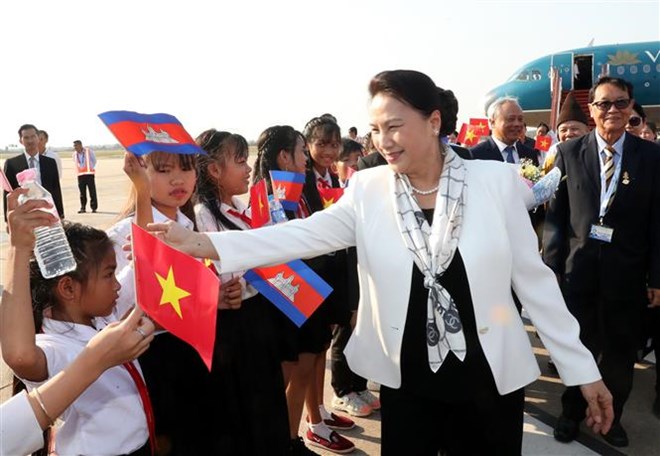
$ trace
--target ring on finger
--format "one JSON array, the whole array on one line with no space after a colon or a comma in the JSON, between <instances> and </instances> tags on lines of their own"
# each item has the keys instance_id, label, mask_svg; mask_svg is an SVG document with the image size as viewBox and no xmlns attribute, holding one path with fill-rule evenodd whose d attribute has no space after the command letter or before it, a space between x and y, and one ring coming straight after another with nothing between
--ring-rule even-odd
<instances>
[{"instance_id":1,"label":"ring on finger","mask_svg":"<svg viewBox=\"0 0 660 456\"><path fill-rule=\"evenodd\" d=\"M142 338L146 338L147 336L147 335L141 327L138 327L134 330L142 336Z\"/></svg>"}]
</instances>

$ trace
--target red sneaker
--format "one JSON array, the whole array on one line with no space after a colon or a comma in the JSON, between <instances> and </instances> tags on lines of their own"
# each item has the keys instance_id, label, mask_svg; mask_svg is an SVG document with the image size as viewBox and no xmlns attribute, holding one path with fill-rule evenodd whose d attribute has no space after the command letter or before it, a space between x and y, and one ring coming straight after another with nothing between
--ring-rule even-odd
<instances>
[{"instance_id":1,"label":"red sneaker","mask_svg":"<svg viewBox=\"0 0 660 456\"><path fill-rule=\"evenodd\" d=\"M324 424L328 427L332 429L339 430L347 430L351 429L355 426L355 422L349 418L331 413L331 418L327 419L323 419ZM309 424L310 420L308 415L305 419Z\"/></svg>"},{"instance_id":2,"label":"red sneaker","mask_svg":"<svg viewBox=\"0 0 660 456\"><path fill-rule=\"evenodd\" d=\"M312 432L309 428L306 433L306 441L308 445L315 446L339 454L345 454L354 451L355 445L347 439L339 434L335 431L331 432L329 440L322 437Z\"/></svg>"}]
</instances>

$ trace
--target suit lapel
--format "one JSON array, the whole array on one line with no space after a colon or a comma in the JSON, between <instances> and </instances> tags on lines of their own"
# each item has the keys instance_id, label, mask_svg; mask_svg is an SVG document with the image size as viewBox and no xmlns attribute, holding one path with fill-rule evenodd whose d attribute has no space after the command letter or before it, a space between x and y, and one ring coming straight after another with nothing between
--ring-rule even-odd
<instances>
[{"instance_id":1,"label":"suit lapel","mask_svg":"<svg viewBox=\"0 0 660 456\"><path fill-rule=\"evenodd\" d=\"M600 200L600 192L601 188L600 177L600 166L598 150L598 146L595 137L596 132L594 130L585 140L579 153L583 168L588 178L589 185L596 197Z\"/></svg>"},{"instance_id":2,"label":"suit lapel","mask_svg":"<svg viewBox=\"0 0 660 456\"><path fill-rule=\"evenodd\" d=\"M640 162L640 155L636 150L636 138L627 133L624 141L621 167L621 171L618 179L615 197L612 205L616 204L620 201L625 201L627 194L632 186L631 184L639 174L638 170Z\"/></svg>"},{"instance_id":3,"label":"suit lapel","mask_svg":"<svg viewBox=\"0 0 660 456\"><path fill-rule=\"evenodd\" d=\"M504 162L503 156L494 140L490 136L488 139L490 145L491 151L491 155L493 160L497 160L503 162Z\"/></svg>"}]
</instances>

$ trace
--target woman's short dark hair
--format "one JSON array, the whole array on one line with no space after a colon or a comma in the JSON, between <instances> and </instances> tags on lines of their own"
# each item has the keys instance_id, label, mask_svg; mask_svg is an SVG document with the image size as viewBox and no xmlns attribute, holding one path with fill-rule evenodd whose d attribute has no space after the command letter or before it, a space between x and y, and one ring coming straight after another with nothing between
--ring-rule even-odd
<instances>
[{"instance_id":1,"label":"woman's short dark hair","mask_svg":"<svg viewBox=\"0 0 660 456\"><path fill-rule=\"evenodd\" d=\"M456 128L458 108L458 101L451 90L445 90L436 86L430 77L420 72L412 70L393 70L382 72L373 77L369 85L369 91L372 98L381 93L385 93L412 107L426 117L430 116L434 111L439 110L441 117L441 124L440 136L446 136L452 133Z\"/></svg>"},{"instance_id":2,"label":"woman's short dark hair","mask_svg":"<svg viewBox=\"0 0 660 456\"><path fill-rule=\"evenodd\" d=\"M637 113L639 114L642 119L642 121L646 121L647 117L647 116L643 108L639 103L635 101L635 102L633 105L633 110Z\"/></svg>"}]
</instances>

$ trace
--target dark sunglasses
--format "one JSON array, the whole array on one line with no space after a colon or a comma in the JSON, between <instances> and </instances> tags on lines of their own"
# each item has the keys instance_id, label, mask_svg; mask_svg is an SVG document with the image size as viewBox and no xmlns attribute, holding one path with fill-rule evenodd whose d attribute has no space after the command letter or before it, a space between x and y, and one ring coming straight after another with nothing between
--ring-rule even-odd
<instances>
[{"instance_id":1,"label":"dark sunglasses","mask_svg":"<svg viewBox=\"0 0 660 456\"><path fill-rule=\"evenodd\" d=\"M627 108L631 104L631 99L621 99L613 101L605 101L593 102L590 104L598 109L605 112L609 111L612 106L619 110Z\"/></svg>"},{"instance_id":2,"label":"dark sunglasses","mask_svg":"<svg viewBox=\"0 0 660 456\"><path fill-rule=\"evenodd\" d=\"M629 125L632 127L638 127L642 122L642 118L640 117L635 116L631 116L628 121L628 125Z\"/></svg>"}]
</instances>

